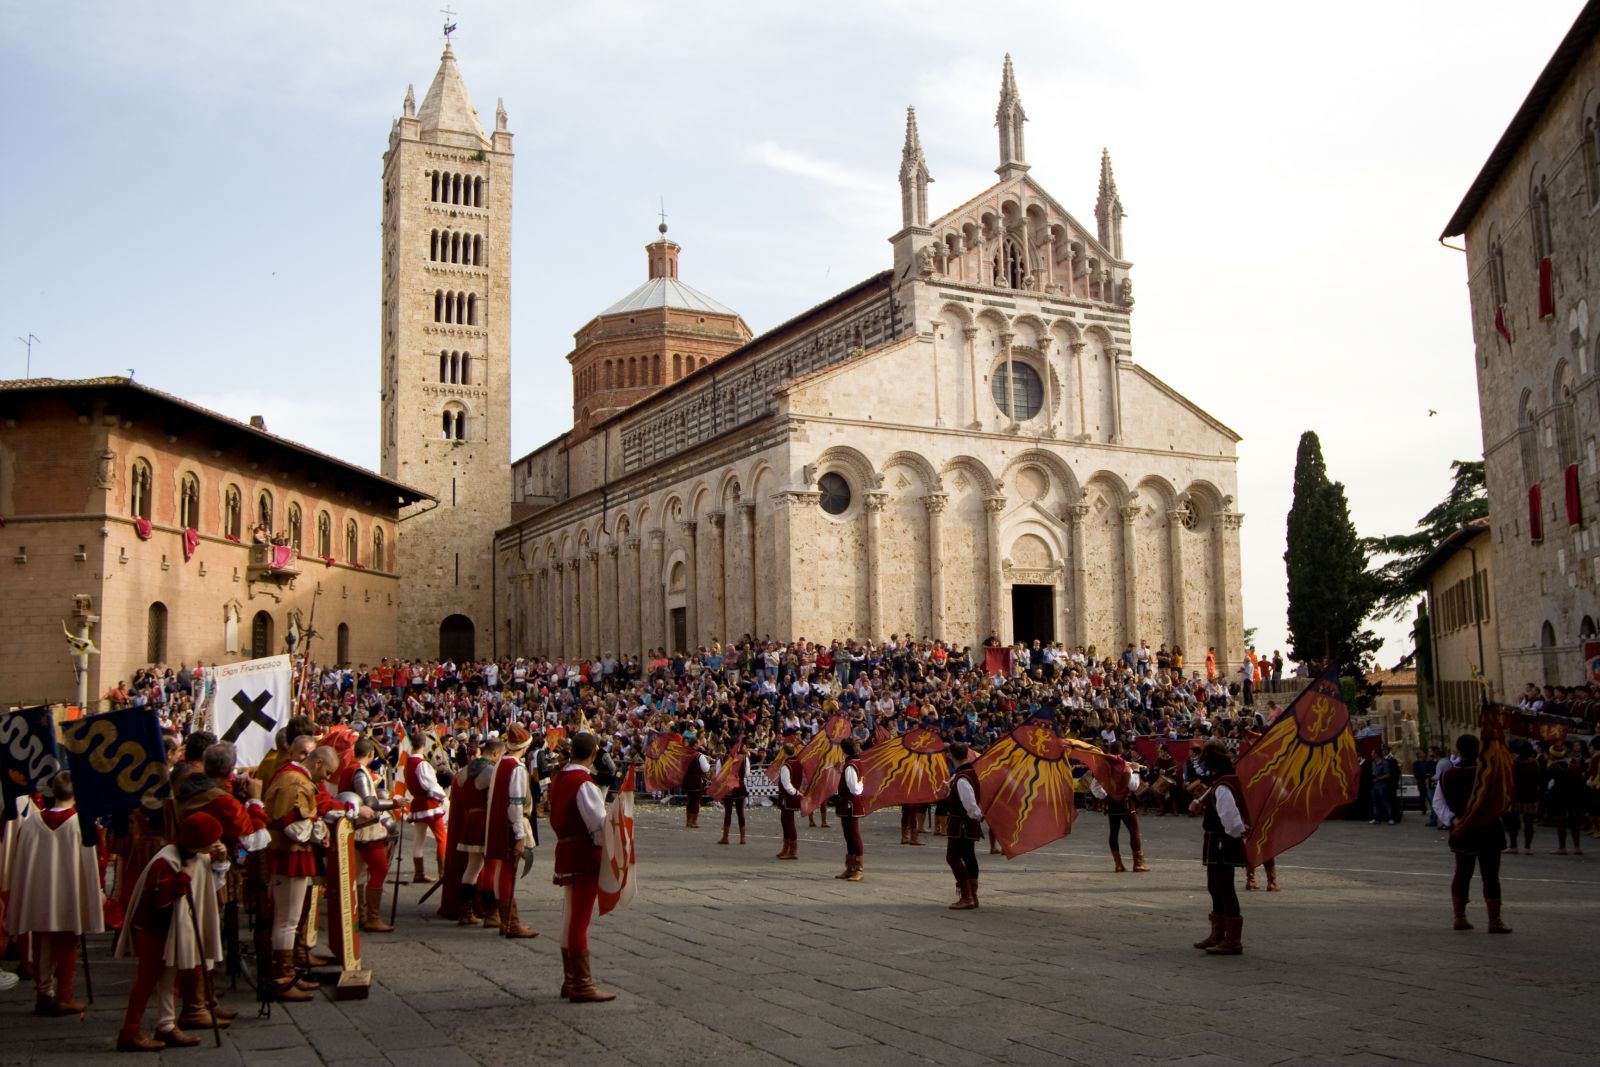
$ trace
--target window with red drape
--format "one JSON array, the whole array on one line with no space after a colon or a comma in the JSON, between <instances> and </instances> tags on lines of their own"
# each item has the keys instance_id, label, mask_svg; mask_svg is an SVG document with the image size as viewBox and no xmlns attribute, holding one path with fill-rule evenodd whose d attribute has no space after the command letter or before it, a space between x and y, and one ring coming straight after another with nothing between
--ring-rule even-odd
<instances>
[{"instance_id":1,"label":"window with red drape","mask_svg":"<svg viewBox=\"0 0 1600 1067\"><path fill-rule=\"evenodd\" d=\"M1539 315L1540 319L1555 315L1555 307L1553 295L1553 279L1552 260L1548 257L1540 258L1538 270L1538 287Z\"/></svg>"},{"instance_id":2,"label":"window with red drape","mask_svg":"<svg viewBox=\"0 0 1600 1067\"><path fill-rule=\"evenodd\" d=\"M1530 538L1535 543L1542 541L1543 537L1543 530L1541 496L1540 484L1533 484L1528 491L1528 515Z\"/></svg>"},{"instance_id":3,"label":"window with red drape","mask_svg":"<svg viewBox=\"0 0 1600 1067\"><path fill-rule=\"evenodd\" d=\"M1581 525L1582 521L1581 506L1581 497L1578 476L1578 464L1572 464L1565 469L1564 488L1566 514L1569 525Z\"/></svg>"}]
</instances>

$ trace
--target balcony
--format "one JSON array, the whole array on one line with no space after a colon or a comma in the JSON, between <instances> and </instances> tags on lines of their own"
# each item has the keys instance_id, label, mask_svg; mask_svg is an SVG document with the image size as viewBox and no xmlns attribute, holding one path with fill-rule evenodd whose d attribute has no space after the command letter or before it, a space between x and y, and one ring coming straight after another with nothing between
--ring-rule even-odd
<instances>
[{"instance_id":1,"label":"balcony","mask_svg":"<svg viewBox=\"0 0 1600 1067\"><path fill-rule=\"evenodd\" d=\"M252 581L288 582L300 575L298 555L292 547L267 544L253 544L249 546L248 578Z\"/></svg>"}]
</instances>

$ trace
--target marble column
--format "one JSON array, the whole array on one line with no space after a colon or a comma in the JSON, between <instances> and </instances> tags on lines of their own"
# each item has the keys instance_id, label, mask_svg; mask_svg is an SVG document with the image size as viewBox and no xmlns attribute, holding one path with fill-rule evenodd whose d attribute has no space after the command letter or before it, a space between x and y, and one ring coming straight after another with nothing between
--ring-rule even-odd
<instances>
[{"instance_id":1,"label":"marble column","mask_svg":"<svg viewBox=\"0 0 1600 1067\"><path fill-rule=\"evenodd\" d=\"M586 658L598 657L601 651L599 644L604 598L601 593L600 568L600 554L597 548L589 548L586 553L587 566L583 568L586 579L581 596L581 617L583 625L580 635L580 654Z\"/></svg>"},{"instance_id":2,"label":"marble column","mask_svg":"<svg viewBox=\"0 0 1600 1067\"><path fill-rule=\"evenodd\" d=\"M658 649L667 647L668 614L666 610L664 564L665 530L653 529L649 531L650 559L649 589L641 594L641 612L649 605L648 645Z\"/></svg>"},{"instance_id":3,"label":"marble column","mask_svg":"<svg viewBox=\"0 0 1600 1067\"><path fill-rule=\"evenodd\" d=\"M1018 423L1015 411L1016 395L1012 346L1015 338L1014 333L1007 331L1000 335L1006 371L1006 410L1009 428L1014 431Z\"/></svg>"},{"instance_id":4,"label":"marble column","mask_svg":"<svg viewBox=\"0 0 1600 1067\"><path fill-rule=\"evenodd\" d=\"M987 520L989 608L989 629L1005 642L1010 640L1008 622L1009 612L1003 596L1003 548L1001 544L998 517L1007 504L1004 496L994 495L985 498L984 502Z\"/></svg>"},{"instance_id":5,"label":"marble column","mask_svg":"<svg viewBox=\"0 0 1600 1067\"><path fill-rule=\"evenodd\" d=\"M1123 440L1122 429L1122 414L1120 398L1120 350L1107 347L1106 354L1108 365L1109 383L1112 395L1112 411L1113 423L1110 437L1111 443L1119 443Z\"/></svg>"},{"instance_id":6,"label":"marble column","mask_svg":"<svg viewBox=\"0 0 1600 1067\"><path fill-rule=\"evenodd\" d=\"M1168 547L1170 559L1169 579L1171 591L1170 606L1172 621L1166 636L1169 644L1184 648L1187 653L1188 643L1185 631L1187 623L1187 600L1184 582L1183 537L1185 528L1183 520L1188 513L1182 501L1168 517Z\"/></svg>"},{"instance_id":7,"label":"marble column","mask_svg":"<svg viewBox=\"0 0 1600 1067\"><path fill-rule=\"evenodd\" d=\"M1090 505L1080 502L1066 507L1067 518L1070 524L1071 572L1072 587L1071 604L1074 617L1072 628L1073 644L1087 647L1089 643L1087 598L1086 525L1091 509Z\"/></svg>"},{"instance_id":8,"label":"marble column","mask_svg":"<svg viewBox=\"0 0 1600 1067\"><path fill-rule=\"evenodd\" d=\"M927 561L930 595L930 618L927 633L937 640L949 637L945 617L945 595L943 575L943 515L948 504L948 496L943 493L931 493L922 498L927 514Z\"/></svg>"},{"instance_id":9,"label":"marble column","mask_svg":"<svg viewBox=\"0 0 1600 1067\"><path fill-rule=\"evenodd\" d=\"M535 602L532 620L532 655L537 656L549 655L548 633L549 627L549 604L548 567L540 567L535 575Z\"/></svg>"},{"instance_id":10,"label":"marble column","mask_svg":"<svg viewBox=\"0 0 1600 1067\"><path fill-rule=\"evenodd\" d=\"M1124 571L1123 619L1125 632L1123 643L1137 643L1141 637L1138 631L1137 605L1138 601L1138 572L1136 550L1136 529L1135 524L1143 509L1141 505L1131 503L1120 508Z\"/></svg>"},{"instance_id":11,"label":"marble column","mask_svg":"<svg viewBox=\"0 0 1600 1067\"><path fill-rule=\"evenodd\" d=\"M566 658L566 626L567 604L566 581L567 577L565 560L555 560L552 564L555 574L553 581L552 639L547 653L558 659Z\"/></svg>"},{"instance_id":12,"label":"marble column","mask_svg":"<svg viewBox=\"0 0 1600 1067\"><path fill-rule=\"evenodd\" d=\"M725 531L726 512L713 510L707 514L708 528L708 563L710 570L708 576L708 624L711 640L723 640L728 632L727 619L728 564Z\"/></svg>"},{"instance_id":13,"label":"marble column","mask_svg":"<svg viewBox=\"0 0 1600 1067\"><path fill-rule=\"evenodd\" d=\"M686 642L689 647L681 650L690 654L694 653L700 645L699 624L699 607L700 591L698 569L697 523L693 521L684 521L679 524L686 543Z\"/></svg>"},{"instance_id":14,"label":"marble column","mask_svg":"<svg viewBox=\"0 0 1600 1067\"><path fill-rule=\"evenodd\" d=\"M750 632L755 638L760 636L758 603L761 578L757 565L757 541L756 506L754 502L745 502L737 506L745 548L745 560L750 609L748 613Z\"/></svg>"},{"instance_id":15,"label":"marble column","mask_svg":"<svg viewBox=\"0 0 1600 1067\"><path fill-rule=\"evenodd\" d=\"M643 662L646 603L641 555L641 538L631 535L625 539L626 557L624 569L627 578L626 589L619 605L619 617L627 620L624 642L629 654L638 656Z\"/></svg>"},{"instance_id":16,"label":"marble column","mask_svg":"<svg viewBox=\"0 0 1600 1067\"><path fill-rule=\"evenodd\" d=\"M982 429L982 422L979 412L978 373L975 343L979 333L977 327L965 327L963 333L966 357L969 368L970 379L969 398L969 429Z\"/></svg>"},{"instance_id":17,"label":"marble column","mask_svg":"<svg viewBox=\"0 0 1600 1067\"><path fill-rule=\"evenodd\" d=\"M880 549L881 516L887 501L887 495L881 492L868 492L863 496L864 514L866 526L867 575L867 634L874 641L882 640L885 635L882 623L882 568Z\"/></svg>"},{"instance_id":18,"label":"marble column","mask_svg":"<svg viewBox=\"0 0 1600 1067\"><path fill-rule=\"evenodd\" d=\"M605 598L605 620L602 627L601 652L619 655L622 648L621 622L622 612L620 594L619 547L614 538L604 549L605 555L602 561L603 591Z\"/></svg>"},{"instance_id":19,"label":"marble column","mask_svg":"<svg viewBox=\"0 0 1600 1067\"><path fill-rule=\"evenodd\" d=\"M1086 348L1086 343L1080 341L1071 345L1076 372L1077 388L1077 423L1075 436L1084 437L1088 435L1086 416L1085 381L1084 366L1084 352Z\"/></svg>"}]
</instances>

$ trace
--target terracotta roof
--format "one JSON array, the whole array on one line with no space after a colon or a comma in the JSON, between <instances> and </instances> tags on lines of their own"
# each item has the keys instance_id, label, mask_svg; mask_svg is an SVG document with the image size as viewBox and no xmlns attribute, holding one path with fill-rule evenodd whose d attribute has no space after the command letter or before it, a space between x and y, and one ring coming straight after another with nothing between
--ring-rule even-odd
<instances>
[{"instance_id":1,"label":"terracotta roof","mask_svg":"<svg viewBox=\"0 0 1600 1067\"><path fill-rule=\"evenodd\" d=\"M1412 573L1414 579L1419 580L1424 579L1440 567L1464 545L1479 534L1487 534L1490 529L1489 519L1485 517L1470 520L1448 536L1426 557L1415 568Z\"/></svg>"},{"instance_id":2,"label":"terracotta roof","mask_svg":"<svg viewBox=\"0 0 1600 1067\"><path fill-rule=\"evenodd\" d=\"M1440 240L1463 234L1501 180L1522 146L1545 115L1550 104L1600 31L1600 0L1589 0L1555 51L1501 137L1440 236Z\"/></svg>"},{"instance_id":3,"label":"terracotta roof","mask_svg":"<svg viewBox=\"0 0 1600 1067\"><path fill-rule=\"evenodd\" d=\"M338 473L393 495L401 506L419 501L435 499L431 495L362 467L221 414L166 392L121 376L105 376L92 378L63 380L50 378L0 380L0 401L9 394L28 392L39 393L62 393L104 391L125 391L140 395L157 404L171 405L227 429L259 440L273 447L290 452L299 458L313 460L336 468Z\"/></svg>"}]
</instances>

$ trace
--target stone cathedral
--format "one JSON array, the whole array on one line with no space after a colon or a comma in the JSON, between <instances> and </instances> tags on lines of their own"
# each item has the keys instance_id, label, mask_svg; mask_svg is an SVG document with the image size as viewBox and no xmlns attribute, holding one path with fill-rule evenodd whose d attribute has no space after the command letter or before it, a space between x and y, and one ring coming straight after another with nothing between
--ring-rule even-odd
<instances>
[{"instance_id":1,"label":"stone cathedral","mask_svg":"<svg viewBox=\"0 0 1600 1067\"><path fill-rule=\"evenodd\" d=\"M420 110L398 120L385 171L385 472L440 497L438 508L399 527L412 651L456 650L446 618L466 618L480 654L578 656L697 648L749 634L784 639L934 637L975 646L988 635L1095 645L1103 655L1140 640L1181 646L1196 665L1210 645L1223 665L1242 655L1236 434L1132 360L1133 289L1121 234L1123 214L1108 155L1102 155L1093 232L1081 225L1028 173L1022 100L1007 56L998 103L998 181L937 218L929 218L930 173L913 111L908 110L899 176L902 212L889 267L755 337L738 313L682 279L679 247L665 229L646 247L645 280L578 329L572 352L573 428L507 468L510 146L502 109L492 136L481 130L449 53ZM451 564L458 546L491 544L495 557Z\"/></svg>"}]
</instances>

